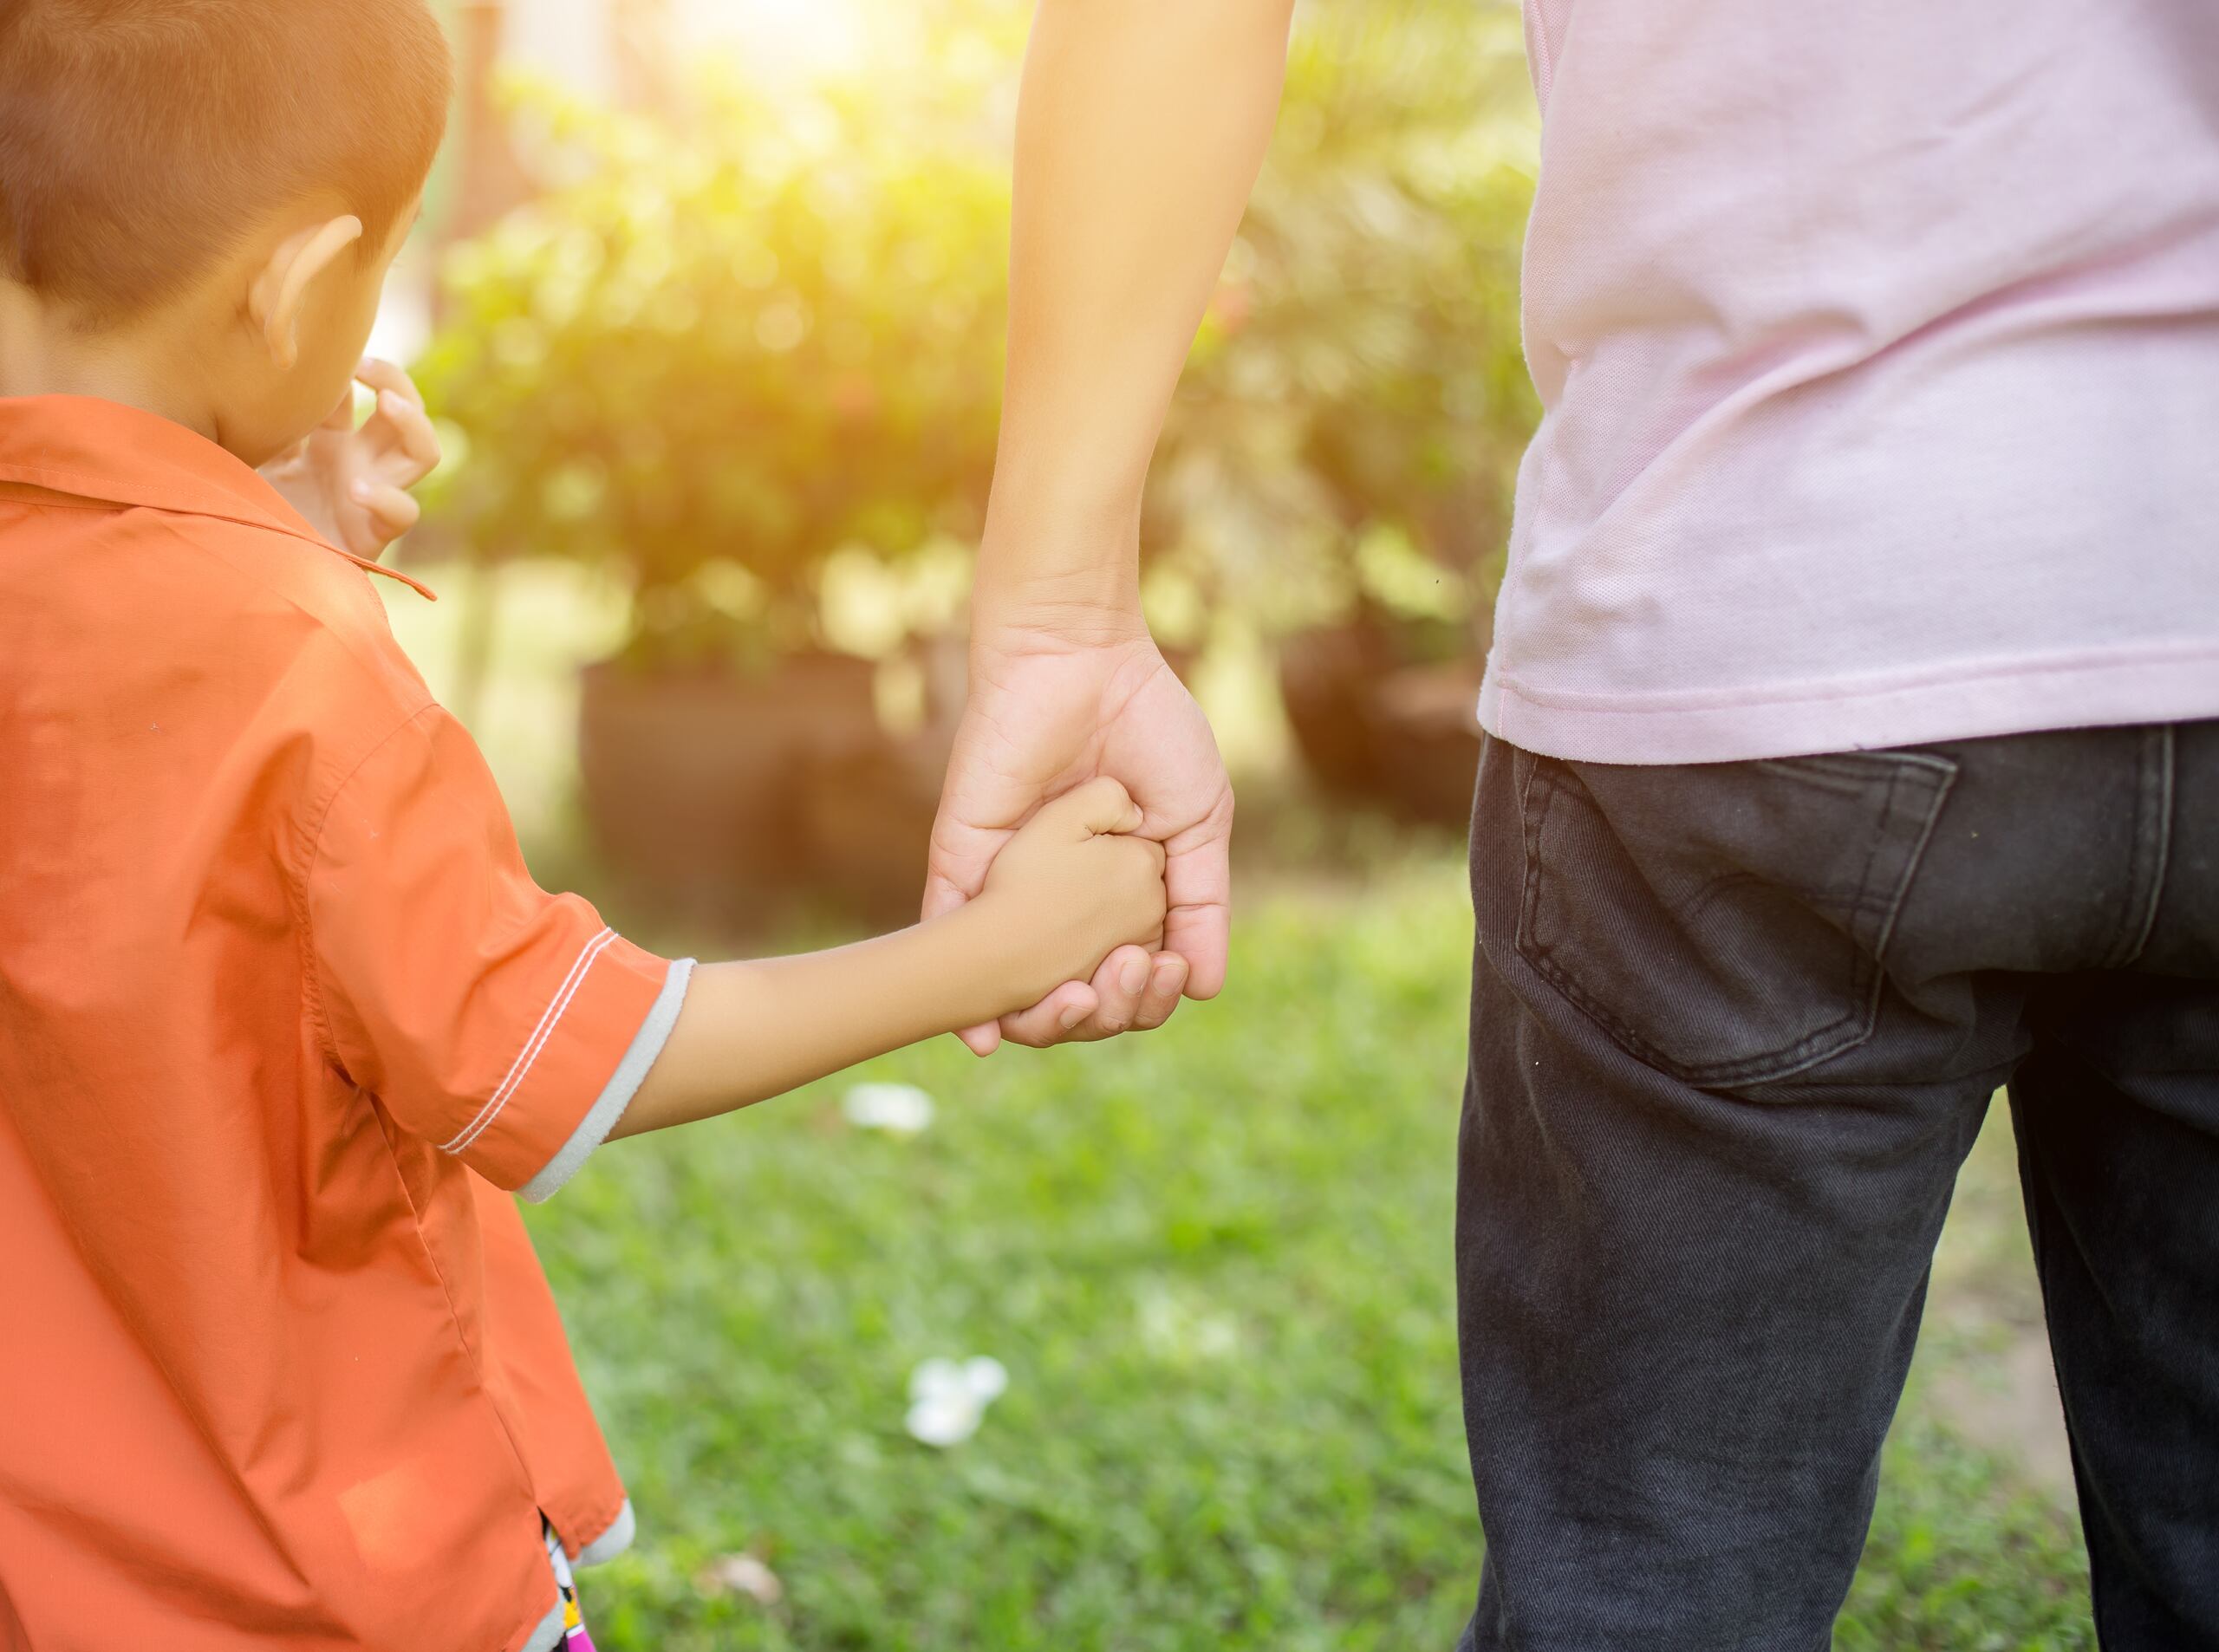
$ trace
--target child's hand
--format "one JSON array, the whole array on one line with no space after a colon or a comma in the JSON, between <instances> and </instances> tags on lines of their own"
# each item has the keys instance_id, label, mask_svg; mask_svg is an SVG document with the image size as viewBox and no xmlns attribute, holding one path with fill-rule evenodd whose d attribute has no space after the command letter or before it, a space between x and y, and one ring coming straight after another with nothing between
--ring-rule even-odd
<instances>
[{"instance_id":1,"label":"child's hand","mask_svg":"<svg viewBox=\"0 0 2219 1652\"><path fill-rule=\"evenodd\" d=\"M1154 949L1160 942L1167 907L1162 875L1166 852L1155 841L1134 836L1143 813L1116 780L1099 777L1047 803L1008 841L989 868L979 901L1009 941L1012 1007L1029 1005L1066 980L1086 980L1103 958L1118 946L1134 942Z\"/></svg>"},{"instance_id":2,"label":"child's hand","mask_svg":"<svg viewBox=\"0 0 2219 1652\"><path fill-rule=\"evenodd\" d=\"M416 522L420 509L407 490L430 472L440 460L439 443L417 389L403 369L389 362L366 357L356 371L355 379L376 393L376 408L358 430L353 423L354 392L351 383L326 420L297 446L262 467L262 473L305 519L332 543L357 556L373 560Z\"/></svg>"}]
</instances>

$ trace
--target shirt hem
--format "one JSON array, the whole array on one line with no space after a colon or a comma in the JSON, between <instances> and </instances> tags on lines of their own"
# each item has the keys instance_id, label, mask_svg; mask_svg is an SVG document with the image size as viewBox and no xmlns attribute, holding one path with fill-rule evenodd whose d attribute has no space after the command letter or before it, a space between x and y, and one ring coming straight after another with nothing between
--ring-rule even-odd
<instances>
[{"instance_id":1,"label":"shirt hem","mask_svg":"<svg viewBox=\"0 0 2219 1652\"><path fill-rule=\"evenodd\" d=\"M2096 662L1968 674L1813 694L1807 688L1734 703L1661 705L1641 701L1565 706L1535 696L1491 668L1482 686L1478 717L1487 733L1521 748L1565 760L1633 765L1656 765L1754 760L2063 729L2182 721L2219 717L2219 648L2189 657Z\"/></svg>"}]
</instances>

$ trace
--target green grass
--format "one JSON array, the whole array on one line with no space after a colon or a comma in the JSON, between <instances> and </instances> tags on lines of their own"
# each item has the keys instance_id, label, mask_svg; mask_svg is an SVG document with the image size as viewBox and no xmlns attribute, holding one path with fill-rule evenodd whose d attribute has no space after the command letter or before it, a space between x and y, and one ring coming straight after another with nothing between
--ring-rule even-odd
<instances>
[{"instance_id":1,"label":"green grass","mask_svg":"<svg viewBox=\"0 0 2219 1652\"><path fill-rule=\"evenodd\" d=\"M1246 901L1229 992L1154 1036L1080 1050L973 1060L948 1040L874 1064L873 1075L922 1083L940 1103L934 1128L906 1141L849 1129L826 1084L741 1117L610 1148L532 1223L642 1525L635 1552L586 1577L588 1607L606 1650L1055 1649L1060 1652L1449 1647L1470 1605L1479 1547L1458 1415L1448 1234L1469 928L1455 868L1439 860L1383 874L1360 892L1311 889ZM1844 1649L2090 1648L2083 1563L2068 1519L1915 1408L1890 1452L1872 1545L1837 1642ZM985 1353L1004 1361L1012 1381L975 1439L942 1453L903 1433L908 1375L926 1356ZM744 1550L768 1562L785 1589L776 1606L697 1585L706 1561Z\"/></svg>"},{"instance_id":2,"label":"green grass","mask_svg":"<svg viewBox=\"0 0 2219 1652\"><path fill-rule=\"evenodd\" d=\"M1973 1448L1920 1408L1916 1389L1884 1456L1883 1486L1863 1564L1836 1628L1836 1652L2093 1652L2096 1643L2086 1595L2086 1559L2073 1525L2053 1504L2017 1483L1994 1458Z\"/></svg>"}]
</instances>

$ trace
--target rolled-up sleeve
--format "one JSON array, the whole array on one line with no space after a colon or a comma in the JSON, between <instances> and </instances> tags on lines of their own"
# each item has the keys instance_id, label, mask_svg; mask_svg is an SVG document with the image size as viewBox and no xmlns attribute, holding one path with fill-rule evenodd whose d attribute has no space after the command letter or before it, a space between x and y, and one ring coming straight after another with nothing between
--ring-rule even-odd
<instances>
[{"instance_id":1,"label":"rolled-up sleeve","mask_svg":"<svg viewBox=\"0 0 2219 1652\"><path fill-rule=\"evenodd\" d=\"M583 898L542 891L526 871L507 812L482 755L461 725L433 705L388 736L344 781L325 813L303 884L318 1008L335 1057L355 1083L374 1095L399 1126L464 1161L496 1186L545 1194L606 1135L654 1056L685 988L684 971L617 936Z\"/></svg>"}]
</instances>

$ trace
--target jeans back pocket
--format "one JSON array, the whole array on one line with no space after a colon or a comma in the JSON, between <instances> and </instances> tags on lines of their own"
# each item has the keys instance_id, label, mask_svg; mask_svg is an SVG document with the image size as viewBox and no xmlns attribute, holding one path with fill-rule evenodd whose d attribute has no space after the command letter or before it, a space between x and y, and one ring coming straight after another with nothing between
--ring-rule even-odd
<instances>
[{"instance_id":1,"label":"jeans back pocket","mask_svg":"<svg viewBox=\"0 0 2219 1652\"><path fill-rule=\"evenodd\" d=\"M1552 986L1643 1063L1707 1088L1748 1085L1786 1076L1826 1061L1870 1037L1880 997L1886 940L1955 771L1948 759L1921 752L1889 751L1659 768L1574 764L1520 752L1517 772L1525 840L1525 881L1517 930L1518 952Z\"/></svg>"}]
</instances>

